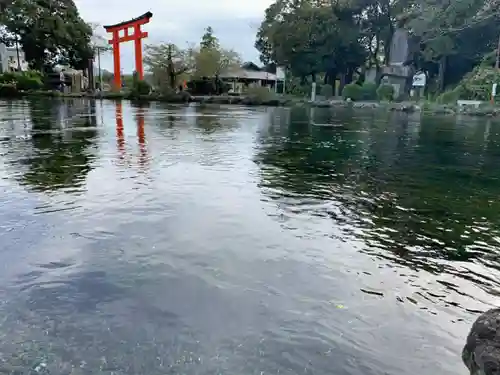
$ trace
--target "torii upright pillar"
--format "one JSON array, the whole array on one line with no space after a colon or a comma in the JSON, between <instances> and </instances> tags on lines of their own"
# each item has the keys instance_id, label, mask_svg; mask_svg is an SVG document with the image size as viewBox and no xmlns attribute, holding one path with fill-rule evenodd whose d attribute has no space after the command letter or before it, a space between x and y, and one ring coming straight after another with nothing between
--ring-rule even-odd
<instances>
[{"instance_id":1,"label":"torii upright pillar","mask_svg":"<svg viewBox=\"0 0 500 375\"><path fill-rule=\"evenodd\" d=\"M105 26L104 27L107 32L112 33L112 38L109 42L113 47L114 69L114 84L116 89L121 89L121 77L120 54L120 43L128 41L134 41L135 45L135 61L136 71L140 80L144 80L144 75L142 53L142 39L147 37L149 33L141 31L141 26L148 23L152 17L152 12L147 12L139 17L113 25ZM133 31L132 35L128 34L131 27ZM124 34L120 35L123 29Z\"/></svg>"}]
</instances>

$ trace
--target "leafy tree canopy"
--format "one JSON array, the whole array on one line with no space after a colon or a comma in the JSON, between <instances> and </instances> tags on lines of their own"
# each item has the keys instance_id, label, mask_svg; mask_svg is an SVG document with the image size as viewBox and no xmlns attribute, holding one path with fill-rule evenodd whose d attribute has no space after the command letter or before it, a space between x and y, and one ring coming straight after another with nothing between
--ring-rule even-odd
<instances>
[{"instance_id":1,"label":"leafy tree canopy","mask_svg":"<svg viewBox=\"0 0 500 375\"><path fill-rule=\"evenodd\" d=\"M26 58L31 67L40 70L51 67L60 63L67 64L77 69L84 69L87 65L88 59L93 57L91 42L92 27L83 21L73 0L11 0L10 4L0 13L0 23L3 27L1 37L4 42L10 43L17 39L24 50Z\"/></svg>"},{"instance_id":2,"label":"leafy tree canopy","mask_svg":"<svg viewBox=\"0 0 500 375\"><path fill-rule=\"evenodd\" d=\"M241 58L235 51L222 48L217 37L215 36L211 27L207 27L205 34L202 36L199 46L189 46L183 49L171 43L164 43L156 45L147 45L145 49L145 55L144 62L152 78L152 82L155 87L167 89L174 89L181 83L180 81L188 79L212 78L216 80L219 75L225 71L241 65Z\"/></svg>"},{"instance_id":3,"label":"leafy tree canopy","mask_svg":"<svg viewBox=\"0 0 500 375\"><path fill-rule=\"evenodd\" d=\"M357 71L361 76L366 67L379 67L389 62L392 38L396 29L401 27L407 30L411 39L408 63L418 70L423 70L440 88L457 82L482 61L484 57L496 49L500 26L500 0L462 0L458 1L440 0L276 0L267 9L257 34L255 46L259 50L262 62L266 64L273 63L284 66L295 76L303 79L309 76L314 80L317 73L325 77L325 83L330 83L333 78L342 76L347 84Z\"/></svg>"}]
</instances>

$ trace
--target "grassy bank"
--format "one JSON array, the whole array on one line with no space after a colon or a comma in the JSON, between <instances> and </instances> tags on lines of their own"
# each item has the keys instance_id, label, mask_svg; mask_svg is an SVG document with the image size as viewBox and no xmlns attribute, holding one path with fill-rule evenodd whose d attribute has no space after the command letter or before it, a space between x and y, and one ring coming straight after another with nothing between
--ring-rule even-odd
<instances>
[{"instance_id":1,"label":"grassy bank","mask_svg":"<svg viewBox=\"0 0 500 375\"><path fill-rule=\"evenodd\" d=\"M11 98L34 97L71 98L88 98L99 99L122 100L129 100L149 102L186 103L227 104L234 104L254 106L258 105L269 106L288 106L301 101L297 99L288 99L279 97L267 98L260 98L257 96L193 96L186 92L166 95L155 94L141 95L135 95L131 93L121 92L83 93L70 93L66 94L58 91L46 91L40 90L32 91L0 90L0 98L8 99Z\"/></svg>"},{"instance_id":2,"label":"grassy bank","mask_svg":"<svg viewBox=\"0 0 500 375\"><path fill-rule=\"evenodd\" d=\"M323 108L343 108L357 110L378 110L409 113L423 113L429 115L462 115L480 117L500 117L500 106L484 104L478 108L471 107L461 108L452 104L440 104L432 102L403 102L399 103L393 102L362 101L356 102L341 100L320 100L313 102L303 98L278 96L263 98L257 96L247 95L235 96L231 95L219 96L192 96L185 92L163 96L158 94L138 95L122 92L82 93L73 93L65 94L58 91L44 91L40 90L32 91L10 91L0 90L0 97L5 99L29 97L76 98L84 98L118 100L127 100L147 102L162 102L176 104L189 103L256 106L269 106L273 107L284 106L309 106Z\"/></svg>"}]
</instances>

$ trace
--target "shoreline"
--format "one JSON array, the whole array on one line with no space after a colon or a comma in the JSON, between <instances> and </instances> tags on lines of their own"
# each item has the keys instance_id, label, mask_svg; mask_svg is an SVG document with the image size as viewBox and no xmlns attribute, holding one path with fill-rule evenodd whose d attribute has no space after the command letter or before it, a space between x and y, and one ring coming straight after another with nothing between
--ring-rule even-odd
<instances>
[{"instance_id":1,"label":"shoreline","mask_svg":"<svg viewBox=\"0 0 500 375\"><path fill-rule=\"evenodd\" d=\"M370 110L375 111L379 110L412 114L417 114L455 116L463 115L473 117L500 117L500 106L486 105L478 108L472 107L460 108L456 105L450 105L427 102L381 102L369 101L351 102L340 99L320 100L313 102L304 98L282 97L277 97L270 99L264 99L248 96L192 96L184 94L177 94L169 96L164 96L152 94L133 98L130 94L113 92L95 93L71 93L67 94L56 91L35 91L33 92L20 92L16 95L10 96L0 96L0 99L14 99L30 97L73 98L86 98L100 100L128 100L138 102L159 102L175 104L186 104L190 103L207 104L234 105L280 107L308 106L319 108L339 108L357 110Z\"/></svg>"}]
</instances>

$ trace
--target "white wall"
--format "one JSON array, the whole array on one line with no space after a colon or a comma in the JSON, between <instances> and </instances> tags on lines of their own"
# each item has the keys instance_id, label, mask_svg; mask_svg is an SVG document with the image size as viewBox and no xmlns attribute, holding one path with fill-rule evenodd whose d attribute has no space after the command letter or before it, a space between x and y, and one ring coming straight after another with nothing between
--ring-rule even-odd
<instances>
[{"instance_id":1,"label":"white wall","mask_svg":"<svg viewBox=\"0 0 500 375\"><path fill-rule=\"evenodd\" d=\"M16 47L7 47L3 44L0 43L0 68L2 72L12 71L13 69L17 69L19 65L18 64L17 52ZM25 56L23 50L19 47L19 57L21 68L24 71L28 70L28 65L25 60Z\"/></svg>"},{"instance_id":2,"label":"white wall","mask_svg":"<svg viewBox=\"0 0 500 375\"><path fill-rule=\"evenodd\" d=\"M6 47L4 44L0 43L0 73L2 73L8 70L7 68L8 66L8 60L6 51Z\"/></svg>"}]
</instances>

